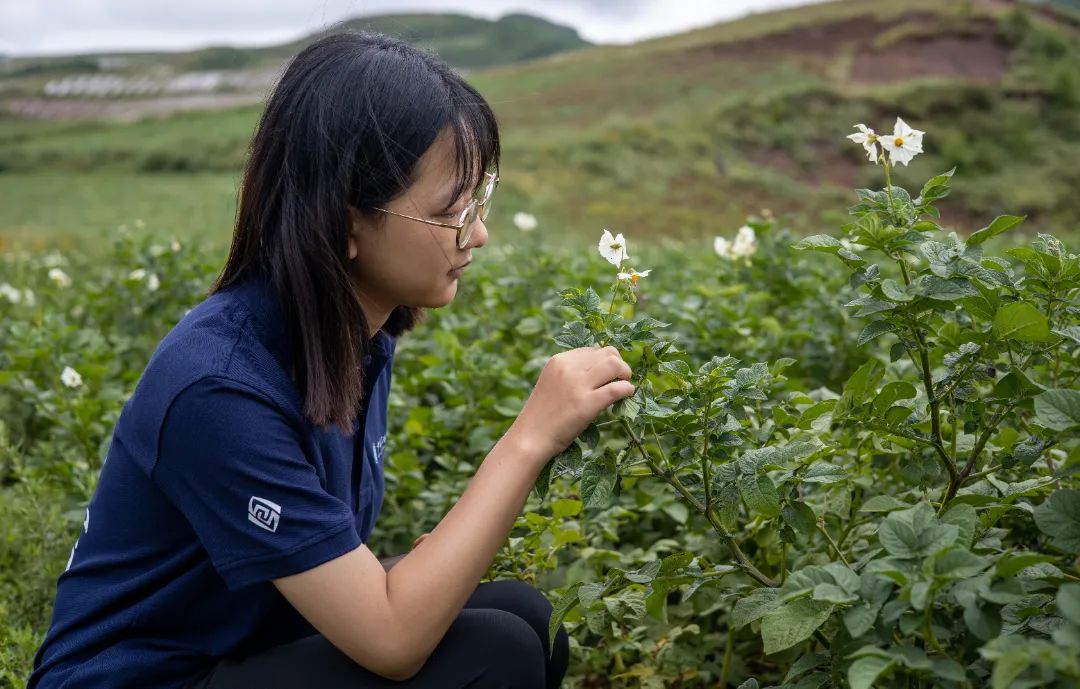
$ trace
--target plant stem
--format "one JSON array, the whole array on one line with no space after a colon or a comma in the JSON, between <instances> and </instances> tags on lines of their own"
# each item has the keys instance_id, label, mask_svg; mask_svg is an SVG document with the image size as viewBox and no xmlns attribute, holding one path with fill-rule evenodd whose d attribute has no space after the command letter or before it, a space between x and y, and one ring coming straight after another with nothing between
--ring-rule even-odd
<instances>
[{"instance_id":1,"label":"plant stem","mask_svg":"<svg viewBox=\"0 0 1080 689\"><path fill-rule=\"evenodd\" d=\"M736 541L724 528L714 510L705 510L703 505L685 486L675 475L660 468L650 455L626 419L620 418L621 423L646 462L652 470L653 474L673 487L692 507L705 516L709 523L725 542L732 552L738 566L750 576L764 586L772 588L777 587L777 583L758 570L741 549Z\"/></svg>"},{"instance_id":2,"label":"plant stem","mask_svg":"<svg viewBox=\"0 0 1080 689\"><path fill-rule=\"evenodd\" d=\"M844 565L850 568L851 566L849 562L844 555L825 527L823 518L819 518L817 522L817 528L825 537L827 541Z\"/></svg>"},{"instance_id":3,"label":"plant stem","mask_svg":"<svg viewBox=\"0 0 1080 689\"><path fill-rule=\"evenodd\" d=\"M712 400L711 398L706 407L704 418L704 425L705 439L703 452L701 458L701 463L703 475L705 502L705 509L707 513L712 506L710 467L708 452L709 448L710 431L709 426L709 417L711 412Z\"/></svg>"},{"instance_id":4,"label":"plant stem","mask_svg":"<svg viewBox=\"0 0 1080 689\"><path fill-rule=\"evenodd\" d=\"M887 157L883 156L884 162L883 161L887 196L889 200L889 205L890 217L894 212L894 201L891 189L891 182L890 173L891 165Z\"/></svg>"},{"instance_id":5,"label":"plant stem","mask_svg":"<svg viewBox=\"0 0 1080 689\"><path fill-rule=\"evenodd\" d=\"M729 623L727 627L727 631L725 645L725 649L719 681L719 687L727 687L730 675L731 663L733 657L734 641L734 631Z\"/></svg>"}]
</instances>

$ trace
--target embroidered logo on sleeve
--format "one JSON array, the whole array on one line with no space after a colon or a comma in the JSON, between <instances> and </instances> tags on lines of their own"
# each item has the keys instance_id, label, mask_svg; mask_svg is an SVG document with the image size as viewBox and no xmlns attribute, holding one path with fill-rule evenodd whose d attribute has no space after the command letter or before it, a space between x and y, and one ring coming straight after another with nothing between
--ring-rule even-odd
<instances>
[{"instance_id":1,"label":"embroidered logo on sleeve","mask_svg":"<svg viewBox=\"0 0 1080 689\"><path fill-rule=\"evenodd\" d=\"M385 434L376 441L372 443L372 448L375 460L375 464L379 464L381 461L383 456L386 439L386 435Z\"/></svg>"},{"instance_id":2,"label":"embroidered logo on sleeve","mask_svg":"<svg viewBox=\"0 0 1080 689\"><path fill-rule=\"evenodd\" d=\"M271 532L276 532L280 517L281 508L278 504L260 497L252 496L249 501L248 510L248 519L253 523Z\"/></svg>"}]
</instances>

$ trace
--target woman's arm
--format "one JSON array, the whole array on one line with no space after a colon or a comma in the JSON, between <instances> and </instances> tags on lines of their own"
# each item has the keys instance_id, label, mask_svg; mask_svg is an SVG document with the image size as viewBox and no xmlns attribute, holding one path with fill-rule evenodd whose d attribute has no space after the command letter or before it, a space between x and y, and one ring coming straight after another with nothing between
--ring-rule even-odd
<instances>
[{"instance_id":1,"label":"woman's arm","mask_svg":"<svg viewBox=\"0 0 1080 689\"><path fill-rule=\"evenodd\" d=\"M629 369L614 347L576 349L552 357L542 371L540 380L515 423L487 455L460 498L429 535L387 572L366 545L302 573L273 580L285 597L326 638L363 667L394 680L407 679L418 672L475 589L512 528L542 467L564 448L605 408L634 392Z\"/></svg>"},{"instance_id":2,"label":"woman's arm","mask_svg":"<svg viewBox=\"0 0 1080 689\"><path fill-rule=\"evenodd\" d=\"M519 514L542 466L549 459L508 433L489 453L461 496L432 533L406 555L380 561L365 545L305 572L273 580L286 599L331 642L363 667L398 682L418 672L480 581Z\"/></svg>"}]
</instances>

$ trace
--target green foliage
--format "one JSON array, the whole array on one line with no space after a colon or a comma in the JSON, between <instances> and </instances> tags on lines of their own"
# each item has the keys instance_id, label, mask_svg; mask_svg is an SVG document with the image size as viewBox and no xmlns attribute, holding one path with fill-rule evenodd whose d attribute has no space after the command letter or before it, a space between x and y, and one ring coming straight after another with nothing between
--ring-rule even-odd
<instances>
[{"instance_id":1,"label":"green foliage","mask_svg":"<svg viewBox=\"0 0 1080 689\"><path fill-rule=\"evenodd\" d=\"M913 194L898 186L859 190L841 233L804 238L767 216L749 218L753 247L735 260L693 245L651 246L630 252L654 273L635 284L612 278L611 266L584 251L547 247L537 233L513 235L487 246L451 308L433 311L425 325L399 343L387 449L387 496L372 545L380 555L401 553L453 505L479 463L510 425L553 348L613 344L632 365L637 393L603 414L539 477L535 493L488 574L523 579L554 593L553 629L561 622L572 632L571 686L663 687L1076 686L1080 630L1077 607L1080 439L1076 431L1080 347L1079 260L1057 238L1043 233L998 252L1016 218L1004 215L968 241L939 229L935 204L949 193L953 174L944 172ZM157 342L204 294L221 256L141 230L120 233L96 255L78 251L0 255L0 548L0 687L21 686L49 619L53 587L74 542L115 420Z\"/></svg>"}]
</instances>

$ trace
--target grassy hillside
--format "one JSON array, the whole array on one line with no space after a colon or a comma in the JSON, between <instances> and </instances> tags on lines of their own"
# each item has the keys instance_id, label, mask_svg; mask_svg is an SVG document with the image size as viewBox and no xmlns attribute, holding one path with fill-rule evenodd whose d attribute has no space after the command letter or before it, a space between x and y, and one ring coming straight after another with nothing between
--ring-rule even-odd
<instances>
[{"instance_id":1,"label":"grassy hillside","mask_svg":"<svg viewBox=\"0 0 1080 689\"><path fill-rule=\"evenodd\" d=\"M490 225L512 233L508 217L518 209L535 212L547 233L591 236L603 225L636 234L690 237L726 232L765 206L807 231L840 220L852 185L880 184L878 169L863 164L861 150L843 139L856 121L887 130L897 115L926 132L925 153L898 174L901 185L956 166L956 196L942 203L945 222L966 230L1005 210L1029 215L1028 227L1073 232L1080 217L1080 173L1073 162L1080 157L1080 38L1070 15L1008 3L850 0L757 15L696 31L628 46L596 47L469 75L496 107L504 129L504 180ZM138 217L181 234L198 233L221 241L228 235L234 187L195 182L206 174L222 180L238 172L258 110L253 107L131 124L0 122L0 186L20 192L0 209L0 233L49 237L106 228ZM198 204L229 210L193 219L170 212L165 190L203 191L216 189ZM142 182L138 207L128 195L112 196L128 179ZM53 197L48 215L30 200ZM165 180L154 191L147 176Z\"/></svg>"}]
</instances>

